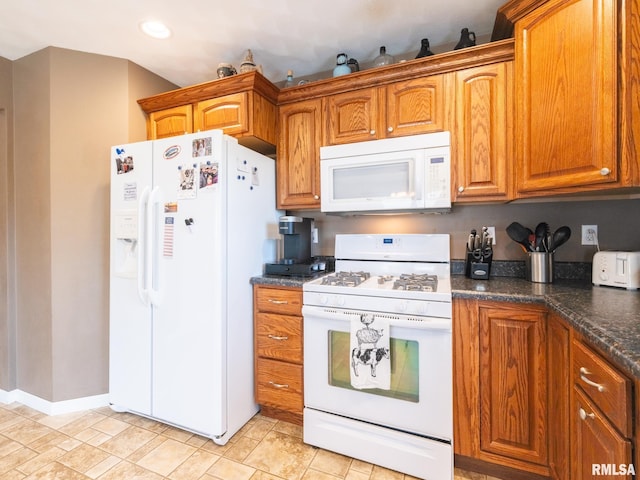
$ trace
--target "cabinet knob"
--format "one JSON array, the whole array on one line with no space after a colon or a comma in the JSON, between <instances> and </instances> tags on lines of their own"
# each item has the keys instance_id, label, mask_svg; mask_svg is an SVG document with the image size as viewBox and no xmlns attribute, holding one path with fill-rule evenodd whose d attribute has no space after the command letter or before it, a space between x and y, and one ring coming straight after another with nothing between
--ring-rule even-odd
<instances>
[{"instance_id":1,"label":"cabinet knob","mask_svg":"<svg viewBox=\"0 0 640 480\"><path fill-rule=\"evenodd\" d=\"M458 188L458 192L460 192L460 193L464 191L464 187L463 186L459 186Z\"/></svg>"},{"instance_id":2,"label":"cabinet knob","mask_svg":"<svg viewBox=\"0 0 640 480\"><path fill-rule=\"evenodd\" d=\"M611 172L609 168L608 168L605 167L600 170L600 174L603 176L606 176L610 174Z\"/></svg>"},{"instance_id":3,"label":"cabinet knob","mask_svg":"<svg viewBox=\"0 0 640 480\"><path fill-rule=\"evenodd\" d=\"M317 200L319 200L320 196L319 198L319 195L314 195L314 199Z\"/></svg>"},{"instance_id":4,"label":"cabinet knob","mask_svg":"<svg viewBox=\"0 0 640 480\"><path fill-rule=\"evenodd\" d=\"M389 132L393 132L394 128L393 130L393 126L392 128L391 126L387 128L388 133Z\"/></svg>"},{"instance_id":5,"label":"cabinet knob","mask_svg":"<svg viewBox=\"0 0 640 480\"><path fill-rule=\"evenodd\" d=\"M372 136L376 134L376 132L373 128L371 131L370 129L370 135L372 135Z\"/></svg>"},{"instance_id":6,"label":"cabinet knob","mask_svg":"<svg viewBox=\"0 0 640 480\"><path fill-rule=\"evenodd\" d=\"M591 413L587 414L585 410L581 408L579 410L579 415L582 420L586 420L587 418L591 418L591 419L595 418L595 414L593 413Z\"/></svg>"}]
</instances>

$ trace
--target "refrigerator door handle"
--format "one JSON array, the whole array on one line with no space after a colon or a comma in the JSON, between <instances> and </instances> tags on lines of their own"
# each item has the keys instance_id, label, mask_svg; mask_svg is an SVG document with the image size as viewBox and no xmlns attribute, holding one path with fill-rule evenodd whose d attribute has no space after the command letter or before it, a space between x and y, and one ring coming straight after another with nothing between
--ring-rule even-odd
<instances>
[{"instance_id":1,"label":"refrigerator door handle","mask_svg":"<svg viewBox=\"0 0 640 480\"><path fill-rule=\"evenodd\" d=\"M146 272L148 276L147 283L147 290L150 303L155 306L159 306L160 302L159 272L160 268L160 241L161 226L158 220L162 218L160 211L162 200L160 196L161 191L159 186L155 186L152 190L148 200L147 219L147 233L149 241L145 254L147 258L147 268Z\"/></svg>"},{"instance_id":2,"label":"refrigerator door handle","mask_svg":"<svg viewBox=\"0 0 640 480\"><path fill-rule=\"evenodd\" d=\"M149 296L146 284L148 264L146 260L146 252L149 241L148 236L147 221L150 191L150 187L145 187L140 197L138 204L138 254L137 258L138 262L137 269L137 285L138 295L142 303L147 306L149 305Z\"/></svg>"}]
</instances>

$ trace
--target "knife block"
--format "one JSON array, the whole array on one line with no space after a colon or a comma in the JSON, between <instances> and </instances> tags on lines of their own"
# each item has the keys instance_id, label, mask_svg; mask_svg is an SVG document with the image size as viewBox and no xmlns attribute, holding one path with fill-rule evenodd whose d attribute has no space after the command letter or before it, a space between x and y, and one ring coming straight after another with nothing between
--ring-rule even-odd
<instances>
[{"instance_id":1,"label":"knife block","mask_svg":"<svg viewBox=\"0 0 640 480\"><path fill-rule=\"evenodd\" d=\"M476 279L489 280L492 260L492 254L484 256L480 259L475 258L472 252L467 250L465 262L465 276L472 279Z\"/></svg>"}]
</instances>

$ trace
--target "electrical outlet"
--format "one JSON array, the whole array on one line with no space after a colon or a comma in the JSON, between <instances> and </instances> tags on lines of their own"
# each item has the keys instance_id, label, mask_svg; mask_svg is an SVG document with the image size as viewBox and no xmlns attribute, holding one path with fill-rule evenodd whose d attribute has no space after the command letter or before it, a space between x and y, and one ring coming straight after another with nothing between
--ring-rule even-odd
<instances>
[{"instance_id":1,"label":"electrical outlet","mask_svg":"<svg viewBox=\"0 0 640 480\"><path fill-rule=\"evenodd\" d=\"M318 235L318 228L314 227L312 230L312 243L317 244L319 240Z\"/></svg>"},{"instance_id":2,"label":"electrical outlet","mask_svg":"<svg viewBox=\"0 0 640 480\"><path fill-rule=\"evenodd\" d=\"M488 234L491 236L492 240L492 245L495 245L496 243L496 237L495 230L495 226L491 226L487 227L487 229Z\"/></svg>"},{"instance_id":3,"label":"electrical outlet","mask_svg":"<svg viewBox=\"0 0 640 480\"><path fill-rule=\"evenodd\" d=\"M597 225L582 225L582 245L597 245L598 231Z\"/></svg>"}]
</instances>

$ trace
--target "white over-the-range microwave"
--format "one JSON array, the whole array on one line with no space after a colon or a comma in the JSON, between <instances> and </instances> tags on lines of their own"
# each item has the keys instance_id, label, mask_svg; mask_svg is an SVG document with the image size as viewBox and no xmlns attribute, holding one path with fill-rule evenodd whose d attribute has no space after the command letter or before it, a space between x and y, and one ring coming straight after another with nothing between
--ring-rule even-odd
<instances>
[{"instance_id":1,"label":"white over-the-range microwave","mask_svg":"<svg viewBox=\"0 0 640 480\"><path fill-rule=\"evenodd\" d=\"M447 211L451 208L450 175L450 132L438 132L426 134L324 147L320 147L321 185L321 211L331 213L375 213L413 211Z\"/></svg>"}]
</instances>

